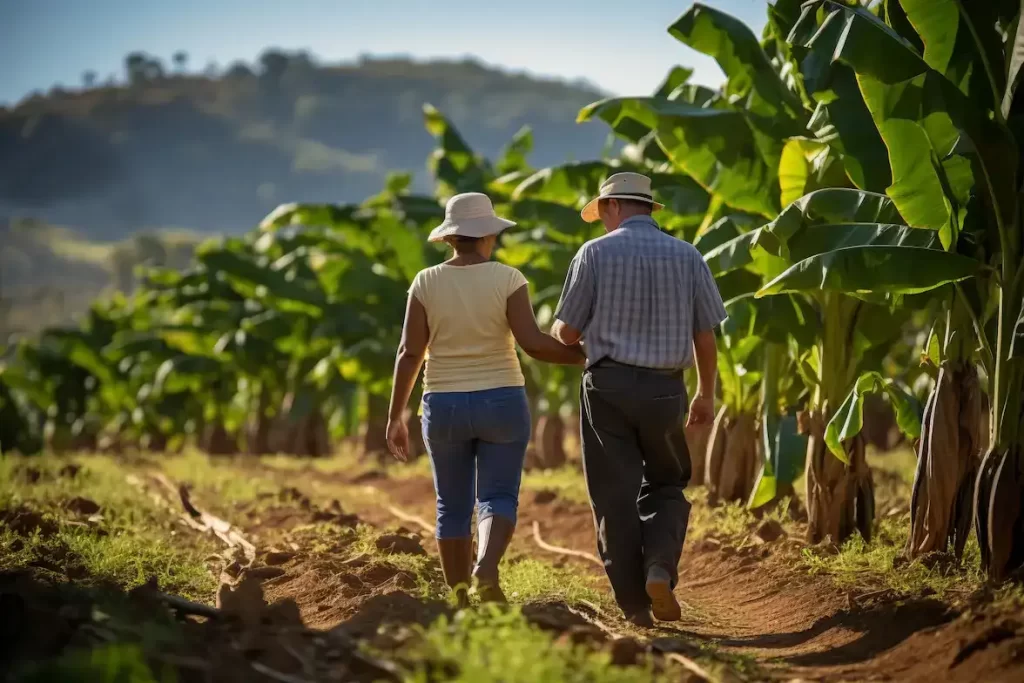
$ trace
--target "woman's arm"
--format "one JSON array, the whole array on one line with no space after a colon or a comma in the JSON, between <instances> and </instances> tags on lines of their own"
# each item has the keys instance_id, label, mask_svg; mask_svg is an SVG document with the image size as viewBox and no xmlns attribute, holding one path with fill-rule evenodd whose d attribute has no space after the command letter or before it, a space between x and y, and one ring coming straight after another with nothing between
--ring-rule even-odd
<instances>
[{"instance_id":1,"label":"woman's arm","mask_svg":"<svg viewBox=\"0 0 1024 683\"><path fill-rule=\"evenodd\" d=\"M514 336L519 345L529 356L542 361L566 365L581 365L585 363L586 357L579 344L567 346L541 331L537 323L529 296L528 285L523 285L508 298L507 307L507 318Z\"/></svg>"},{"instance_id":2,"label":"woman's arm","mask_svg":"<svg viewBox=\"0 0 1024 683\"><path fill-rule=\"evenodd\" d=\"M389 411L387 434L389 447L394 455L401 460L407 460L409 450L407 426L404 419L404 413L424 360L429 334L426 312L423 306L414 295L409 295L406 314L401 341L396 357Z\"/></svg>"}]
</instances>

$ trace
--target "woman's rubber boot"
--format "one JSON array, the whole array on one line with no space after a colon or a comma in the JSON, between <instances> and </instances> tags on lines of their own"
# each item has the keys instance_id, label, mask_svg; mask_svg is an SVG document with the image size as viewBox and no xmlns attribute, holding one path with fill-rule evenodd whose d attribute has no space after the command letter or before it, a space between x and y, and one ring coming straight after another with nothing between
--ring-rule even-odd
<instances>
[{"instance_id":1,"label":"woman's rubber boot","mask_svg":"<svg viewBox=\"0 0 1024 683\"><path fill-rule=\"evenodd\" d=\"M516 524L510 519L497 515L493 515L484 519L478 523L478 553L476 565L473 571L473 575L476 581L476 588L482 602L507 603L506 598L500 589L498 565L512 538Z\"/></svg>"},{"instance_id":2,"label":"woman's rubber boot","mask_svg":"<svg viewBox=\"0 0 1024 683\"><path fill-rule=\"evenodd\" d=\"M441 565L446 584L451 588L459 609L468 607L469 603L468 593L471 582L471 572L473 564L473 537L460 537L456 538L437 539L437 547L439 552Z\"/></svg>"}]
</instances>

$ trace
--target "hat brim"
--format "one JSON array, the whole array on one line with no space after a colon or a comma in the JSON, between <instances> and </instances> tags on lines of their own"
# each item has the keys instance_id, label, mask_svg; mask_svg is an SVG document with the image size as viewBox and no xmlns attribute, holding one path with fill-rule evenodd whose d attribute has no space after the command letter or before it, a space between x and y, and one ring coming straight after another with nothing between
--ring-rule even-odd
<instances>
[{"instance_id":1,"label":"hat brim","mask_svg":"<svg viewBox=\"0 0 1024 683\"><path fill-rule=\"evenodd\" d=\"M664 205L653 200L649 200L633 195L610 194L597 197L589 202L581 212L581 216L585 222L592 223L599 220L598 204L601 200L617 198L650 203L655 211L665 209Z\"/></svg>"},{"instance_id":2,"label":"hat brim","mask_svg":"<svg viewBox=\"0 0 1024 683\"><path fill-rule=\"evenodd\" d=\"M516 225L516 223L496 216L486 216L478 218L455 220L447 220L432 230L428 238L429 242L440 242L451 236L462 236L476 238L480 238L499 233Z\"/></svg>"}]
</instances>

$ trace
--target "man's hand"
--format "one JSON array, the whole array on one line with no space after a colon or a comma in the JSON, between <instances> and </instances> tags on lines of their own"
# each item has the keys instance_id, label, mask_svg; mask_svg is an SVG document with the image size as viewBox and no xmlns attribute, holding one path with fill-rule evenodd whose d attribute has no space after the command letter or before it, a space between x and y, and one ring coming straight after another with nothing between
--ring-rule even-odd
<instances>
[{"instance_id":1,"label":"man's hand","mask_svg":"<svg viewBox=\"0 0 1024 683\"><path fill-rule=\"evenodd\" d=\"M387 427L387 443L390 451L396 459L403 462L407 462L409 450L409 436L407 424L402 420L389 419Z\"/></svg>"},{"instance_id":2,"label":"man's hand","mask_svg":"<svg viewBox=\"0 0 1024 683\"><path fill-rule=\"evenodd\" d=\"M690 407L686 424L686 428L699 425L708 425L712 424L715 418L714 405L714 400L713 396L707 396L699 394L692 400Z\"/></svg>"}]
</instances>

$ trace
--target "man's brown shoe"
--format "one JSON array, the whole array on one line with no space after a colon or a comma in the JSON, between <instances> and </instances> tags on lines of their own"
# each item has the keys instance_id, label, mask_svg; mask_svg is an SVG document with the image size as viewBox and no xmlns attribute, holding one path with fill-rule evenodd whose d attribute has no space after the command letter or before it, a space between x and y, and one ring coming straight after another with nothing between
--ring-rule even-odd
<instances>
[{"instance_id":1,"label":"man's brown shoe","mask_svg":"<svg viewBox=\"0 0 1024 683\"><path fill-rule=\"evenodd\" d=\"M652 566L648 571L646 583L646 591L651 601L654 617L661 621L678 621L681 617L681 609L672 589L670 576L666 570L657 566Z\"/></svg>"}]
</instances>

